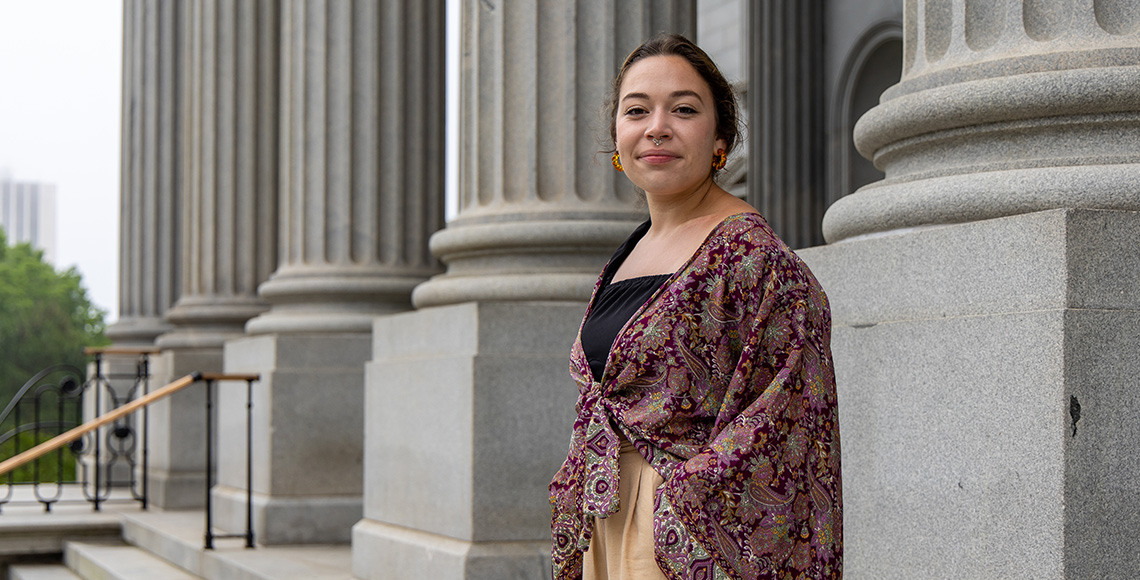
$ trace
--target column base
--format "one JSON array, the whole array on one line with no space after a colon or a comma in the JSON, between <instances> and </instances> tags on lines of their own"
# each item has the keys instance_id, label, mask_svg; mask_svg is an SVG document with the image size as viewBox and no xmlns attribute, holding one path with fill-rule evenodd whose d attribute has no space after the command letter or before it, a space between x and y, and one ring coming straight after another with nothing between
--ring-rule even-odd
<instances>
[{"instance_id":1,"label":"column base","mask_svg":"<svg viewBox=\"0 0 1140 580\"><path fill-rule=\"evenodd\" d=\"M231 373L258 373L261 379L252 385L252 420L253 484L255 495L255 533L258 542L265 544L319 543L346 543L351 537L351 526L362 517L362 497L364 366L369 356L370 334L355 333L311 335L267 335L231 340L225 346L225 371ZM245 528L247 393L246 383L220 383L218 391L218 449L215 517L227 527Z\"/></svg>"},{"instance_id":2,"label":"column base","mask_svg":"<svg viewBox=\"0 0 1140 580\"><path fill-rule=\"evenodd\" d=\"M1140 497L1134 490L1140 471L1134 452L1140 441L1134 418L1140 395L1134 386L1140 363L1140 258L1133 246L1140 233L1140 213L1123 211L1056 210L885 235L799 251L830 296L835 324L832 344L839 392L844 471L845 571L854 578L1131 578L1140 567L1140 538L1118 531L1140 527Z\"/></svg>"},{"instance_id":3,"label":"column base","mask_svg":"<svg viewBox=\"0 0 1140 580\"><path fill-rule=\"evenodd\" d=\"M150 505L166 510L193 510L202 509L205 502L206 478L203 470L184 472L175 472L164 469L150 469L148 485L148 501Z\"/></svg>"},{"instance_id":4,"label":"column base","mask_svg":"<svg viewBox=\"0 0 1140 580\"><path fill-rule=\"evenodd\" d=\"M578 302L488 302L436 307L375 320L373 362L367 366L366 419L365 518L354 533L354 566L360 578L414 577L447 580L479 578L540 578L549 573L550 515L547 486L565 458L578 390L568 374L568 355L586 304Z\"/></svg>"},{"instance_id":5,"label":"column base","mask_svg":"<svg viewBox=\"0 0 1140 580\"><path fill-rule=\"evenodd\" d=\"M148 496L152 505L167 510L199 509L205 504L206 482L206 425L205 392L206 384L193 385L151 405L146 411L149 454L148 463ZM220 372L222 368L222 353L220 348L207 349L168 350L152 358L150 388L151 392L177 379L194 372Z\"/></svg>"},{"instance_id":6,"label":"column base","mask_svg":"<svg viewBox=\"0 0 1140 580\"><path fill-rule=\"evenodd\" d=\"M275 497L256 492L253 496L253 517L255 541L261 545L316 544L347 544L351 539L353 525L360 520L362 512L362 497L331 497L309 496L299 498ZM241 533L245 531L247 519L247 490L217 484L212 490L215 527L228 533Z\"/></svg>"},{"instance_id":7,"label":"column base","mask_svg":"<svg viewBox=\"0 0 1140 580\"><path fill-rule=\"evenodd\" d=\"M552 570L550 542L472 542L400 527L365 519L358 522L353 529L353 576L362 580L380 580L390 578L419 578L476 580L531 579L550 579Z\"/></svg>"}]
</instances>

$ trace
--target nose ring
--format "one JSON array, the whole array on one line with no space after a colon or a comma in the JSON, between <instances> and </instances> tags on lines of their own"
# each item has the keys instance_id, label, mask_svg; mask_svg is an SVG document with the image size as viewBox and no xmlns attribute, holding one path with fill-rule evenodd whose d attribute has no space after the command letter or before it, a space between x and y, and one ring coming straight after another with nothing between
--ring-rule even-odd
<instances>
[{"instance_id":1,"label":"nose ring","mask_svg":"<svg viewBox=\"0 0 1140 580\"><path fill-rule=\"evenodd\" d=\"M663 140L664 139L660 139L651 137L651 141L653 142L655 146L659 146L662 144Z\"/></svg>"}]
</instances>

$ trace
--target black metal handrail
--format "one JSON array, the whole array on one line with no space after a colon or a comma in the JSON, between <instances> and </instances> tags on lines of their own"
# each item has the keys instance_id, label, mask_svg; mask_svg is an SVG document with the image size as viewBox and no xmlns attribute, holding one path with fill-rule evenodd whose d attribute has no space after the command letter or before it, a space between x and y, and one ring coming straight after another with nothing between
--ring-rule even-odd
<instances>
[{"instance_id":1,"label":"black metal handrail","mask_svg":"<svg viewBox=\"0 0 1140 580\"><path fill-rule=\"evenodd\" d=\"M195 372L168 384L152 393L146 393L92 420L77 426L29 449L0 462L0 476L7 474L9 479L9 490L6 498L0 498L0 506L12 498L11 479L14 470L26 464L38 465L38 459L53 451L62 452L65 446L71 445L72 451L76 451L75 443L96 432L95 441L99 429L119 422L139 410L145 413L149 405L199 381L207 382L206 403L206 465L207 469L206 496L205 549L214 549L214 540L225 538L245 538L247 548L254 548L253 516L252 415L252 383L259 380L258 374L228 374ZM220 534L214 532L211 493L214 483L214 460L213 456L214 436L214 392L218 381L245 381L246 387L246 531L240 534ZM18 398L8 405L0 417L0 423L14 413L18 416L20 401L29 392L43 393L51 390L53 383L43 386L40 382L62 371L65 378L60 380L58 390L70 392L75 391L74 399L82 403L82 389L74 387L79 370L69 367L53 367L40 372L20 390ZM70 426L65 421L33 423L31 427L19 426L0 436L0 443L17 436L22 430L33 429L38 433L49 424L58 430ZM41 498L38 489L39 481L35 482L37 499L45 505L45 510L50 512L52 503L58 502L64 481L55 481L57 495L52 498ZM96 454L96 489L94 494L85 494L98 511L102 499L98 490L98 454ZM98 362L95 376L100 377ZM147 369L145 363L138 368ZM145 498L141 507L146 508Z\"/></svg>"},{"instance_id":2,"label":"black metal handrail","mask_svg":"<svg viewBox=\"0 0 1140 580\"><path fill-rule=\"evenodd\" d=\"M83 423L85 405L91 407L94 416L147 394L149 386L149 356L160 352L153 348L106 348L86 348L83 353L93 357L93 371L86 381L79 369L66 365L56 365L39 372L22 386L0 415L0 444L10 441L16 454L22 453L27 432L32 434L32 445ZM47 464L56 468L55 478L45 475L41 469L45 464L34 462L30 479L19 482L11 471L4 480L5 492L0 499L0 506L40 503L48 513L55 504L70 501L86 501L98 512L104 502L115 500L138 501L145 510L147 506L147 459L146 416L144 411L141 439L134 418L124 418L108 428L71 442L69 455L62 447ZM130 365L131 372L109 372L110 356L128 358L124 366ZM64 499L63 492L69 484L78 487L80 497ZM31 499L15 499L16 489L32 489ZM125 497L113 497L113 489L127 489ZM115 473L127 474L121 481Z\"/></svg>"},{"instance_id":3,"label":"black metal handrail","mask_svg":"<svg viewBox=\"0 0 1140 580\"><path fill-rule=\"evenodd\" d=\"M207 465L205 541L204 548L210 550L214 549L214 540L226 538L242 538L246 540L245 547L254 548L253 515L253 503L252 416L252 383L258 379L258 375L215 375L209 374L202 377L207 381L206 402L206 441ZM213 397L216 382L225 380L245 380L247 389L246 400L246 529L243 534L218 534L213 532L212 499L212 490L214 482L213 439L212 435L213 415Z\"/></svg>"}]
</instances>

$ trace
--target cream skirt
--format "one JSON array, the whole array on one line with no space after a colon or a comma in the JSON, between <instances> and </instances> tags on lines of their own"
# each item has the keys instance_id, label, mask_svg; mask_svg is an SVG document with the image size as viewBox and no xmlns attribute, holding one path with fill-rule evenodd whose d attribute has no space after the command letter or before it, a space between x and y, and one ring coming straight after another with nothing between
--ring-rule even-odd
<instances>
[{"instance_id":1,"label":"cream skirt","mask_svg":"<svg viewBox=\"0 0 1140 580\"><path fill-rule=\"evenodd\" d=\"M607 518L595 518L595 528L589 549L584 553L583 568L583 580L662 580L666 578L656 563L654 556L653 516L655 490L664 483L663 479L636 450L633 444L623 438L619 460L620 479L619 486L620 510Z\"/></svg>"}]
</instances>

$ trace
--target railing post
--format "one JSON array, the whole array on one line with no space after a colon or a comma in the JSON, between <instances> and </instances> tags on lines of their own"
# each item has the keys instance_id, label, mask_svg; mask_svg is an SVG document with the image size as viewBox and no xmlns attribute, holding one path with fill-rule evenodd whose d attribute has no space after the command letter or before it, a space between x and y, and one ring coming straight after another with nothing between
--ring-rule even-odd
<instances>
[{"instance_id":1,"label":"railing post","mask_svg":"<svg viewBox=\"0 0 1140 580\"><path fill-rule=\"evenodd\" d=\"M149 416L149 405L142 409L141 426L141 451L142 455L141 468L141 509L147 510L149 499L149 438L148 434ZM141 383L142 397L146 397L149 393L149 355L144 353L141 356L138 366L139 379Z\"/></svg>"},{"instance_id":2,"label":"railing post","mask_svg":"<svg viewBox=\"0 0 1140 580\"><path fill-rule=\"evenodd\" d=\"M257 375L204 375L202 379L207 380L206 403L206 457L205 536L204 548L208 550L214 549L214 540L222 538L245 538L245 548L254 548L253 513L253 484L252 433L252 383L261 378ZM212 490L214 483L214 414L213 410L215 382L221 380L245 380L247 384L246 423L246 496L246 529L244 534L216 534L213 529L212 502Z\"/></svg>"},{"instance_id":3,"label":"railing post","mask_svg":"<svg viewBox=\"0 0 1140 580\"><path fill-rule=\"evenodd\" d=\"M246 548L254 548L252 483L253 471L252 446L252 387L253 379L247 379L247 426L246 430L247 440L246 456L247 478L247 497Z\"/></svg>"},{"instance_id":4,"label":"railing post","mask_svg":"<svg viewBox=\"0 0 1140 580\"><path fill-rule=\"evenodd\" d=\"M94 511L101 511L99 483L101 476L101 441L100 430L96 429L91 434L94 452L93 456L94 474L92 501ZM103 382L102 363L102 353L96 353L95 358L94 405L93 415L97 417L102 414L101 403L101 395Z\"/></svg>"},{"instance_id":5,"label":"railing post","mask_svg":"<svg viewBox=\"0 0 1140 580\"><path fill-rule=\"evenodd\" d=\"M214 382L211 378L206 380L206 475L205 498L206 521L205 530L205 549L210 550L214 549L214 539L212 517L212 508L211 491L214 484L213 445L213 394Z\"/></svg>"}]
</instances>

